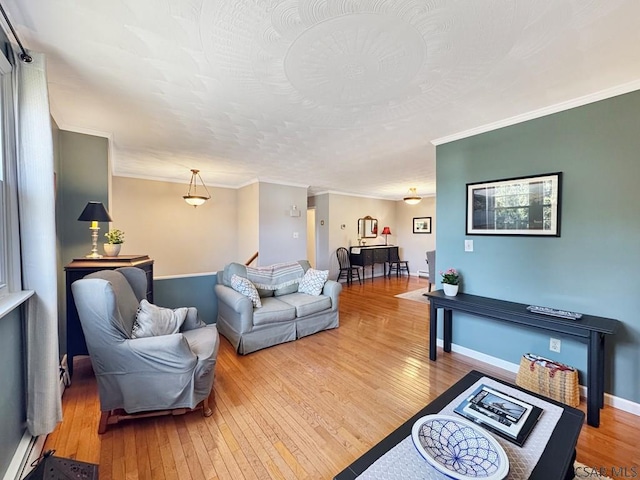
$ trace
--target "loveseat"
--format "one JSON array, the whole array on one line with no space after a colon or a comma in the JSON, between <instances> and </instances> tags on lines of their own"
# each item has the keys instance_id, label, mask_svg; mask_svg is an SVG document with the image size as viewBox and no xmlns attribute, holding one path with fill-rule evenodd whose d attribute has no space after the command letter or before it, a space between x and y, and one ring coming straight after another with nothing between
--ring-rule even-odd
<instances>
[{"instance_id":1,"label":"loveseat","mask_svg":"<svg viewBox=\"0 0 640 480\"><path fill-rule=\"evenodd\" d=\"M217 275L217 283L214 287L218 302L217 328L220 334L227 338L239 354L247 354L263 348L290 341L325 330L338 327L339 323L338 307L341 285L337 282L327 279L328 272L311 269L308 260L254 268L237 263L228 264Z\"/></svg>"}]
</instances>

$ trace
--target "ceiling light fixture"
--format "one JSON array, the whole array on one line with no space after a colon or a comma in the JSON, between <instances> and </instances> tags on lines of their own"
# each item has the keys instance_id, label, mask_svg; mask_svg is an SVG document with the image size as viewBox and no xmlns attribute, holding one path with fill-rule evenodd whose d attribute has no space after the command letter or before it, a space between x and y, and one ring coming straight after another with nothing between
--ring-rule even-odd
<instances>
[{"instance_id":1,"label":"ceiling light fixture","mask_svg":"<svg viewBox=\"0 0 640 480\"><path fill-rule=\"evenodd\" d=\"M196 207L203 204L212 197L211 196L202 179L197 169L191 169L192 174L187 195L183 196L184 200L190 205ZM199 179L202 186L206 192L207 196L202 195L198 195L197 190L197 180Z\"/></svg>"},{"instance_id":2,"label":"ceiling light fixture","mask_svg":"<svg viewBox=\"0 0 640 480\"><path fill-rule=\"evenodd\" d=\"M415 187L411 187L410 189L409 187L408 195L403 198L404 202L410 205L414 205L419 203L422 199L422 197L418 196L417 192Z\"/></svg>"}]
</instances>

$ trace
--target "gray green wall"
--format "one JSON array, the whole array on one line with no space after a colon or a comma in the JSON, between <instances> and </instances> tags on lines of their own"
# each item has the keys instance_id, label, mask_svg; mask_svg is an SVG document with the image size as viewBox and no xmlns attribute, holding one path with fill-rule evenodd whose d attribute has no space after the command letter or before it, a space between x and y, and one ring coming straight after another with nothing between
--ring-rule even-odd
<instances>
[{"instance_id":1,"label":"gray green wall","mask_svg":"<svg viewBox=\"0 0 640 480\"><path fill-rule=\"evenodd\" d=\"M640 213L640 92L635 92L447 144L437 147L437 233L438 271L454 266L462 272L464 292L518 302L556 307L620 320L623 328L611 339L606 370L606 391L625 399L640 403L640 320L638 316L640 283ZM465 205L466 183L550 172L563 171L560 238L476 236L465 236ZM562 353L549 352L549 335L485 319L455 314L453 343L517 364L523 352L534 352L577 366L584 372L586 365L586 345L562 337ZM464 253L464 238L474 239L474 253Z\"/></svg>"},{"instance_id":2,"label":"gray green wall","mask_svg":"<svg viewBox=\"0 0 640 480\"><path fill-rule=\"evenodd\" d=\"M108 142L106 138L59 130L54 121L53 130L53 140L57 172L56 179L56 224L58 240L58 254L60 269L58 296L59 302L59 311L60 354L66 353L66 292L63 268L75 258L81 258L91 252L91 235L88 222L81 222L77 220L86 205L90 201L100 201L108 208ZM104 232L108 231L109 223L100 223L98 245L102 245Z\"/></svg>"},{"instance_id":3,"label":"gray green wall","mask_svg":"<svg viewBox=\"0 0 640 480\"><path fill-rule=\"evenodd\" d=\"M60 213L58 229L62 232L61 238L62 246L62 260L65 265L75 258L85 257L91 250L91 236L88 222L81 222L77 219L89 201L100 201L108 208L108 139L100 137L58 130L58 150L60 169L58 177L58 190ZM100 223L100 230L98 240L100 246L103 242L103 235L108 229L109 223Z\"/></svg>"},{"instance_id":4,"label":"gray green wall","mask_svg":"<svg viewBox=\"0 0 640 480\"><path fill-rule=\"evenodd\" d=\"M19 308L0 318L0 358L3 364L0 373L0 479L4 476L25 430L26 413L25 398L25 376L22 323L22 309Z\"/></svg>"}]
</instances>

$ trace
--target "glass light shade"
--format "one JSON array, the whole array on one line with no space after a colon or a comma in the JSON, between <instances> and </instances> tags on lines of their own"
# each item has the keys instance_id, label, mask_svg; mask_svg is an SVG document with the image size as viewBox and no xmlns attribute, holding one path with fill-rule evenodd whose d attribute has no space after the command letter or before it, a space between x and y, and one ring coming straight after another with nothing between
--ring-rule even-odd
<instances>
[{"instance_id":1,"label":"glass light shade","mask_svg":"<svg viewBox=\"0 0 640 480\"><path fill-rule=\"evenodd\" d=\"M183 198L189 205L196 207L201 205L211 198L211 196L202 179L197 169L191 169L192 174L187 195L184 195ZM197 182L199 178L202 187L206 191L207 195L197 195Z\"/></svg>"},{"instance_id":2,"label":"glass light shade","mask_svg":"<svg viewBox=\"0 0 640 480\"><path fill-rule=\"evenodd\" d=\"M413 187L409 189L408 195L403 198L404 202L410 205L414 205L419 203L422 199L422 197L418 196L415 187Z\"/></svg>"},{"instance_id":3,"label":"glass light shade","mask_svg":"<svg viewBox=\"0 0 640 480\"><path fill-rule=\"evenodd\" d=\"M182 196L188 204L194 206L194 207L199 206L205 203L210 197L199 196L189 195Z\"/></svg>"}]
</instances>

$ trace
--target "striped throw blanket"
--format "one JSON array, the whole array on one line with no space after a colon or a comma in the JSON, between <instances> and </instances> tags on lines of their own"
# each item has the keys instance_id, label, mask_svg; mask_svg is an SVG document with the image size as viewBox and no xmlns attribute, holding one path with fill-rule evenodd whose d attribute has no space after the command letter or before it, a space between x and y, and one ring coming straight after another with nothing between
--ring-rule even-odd
<instances>
[{"instance_id":1,"label":"striped throw blanket","mask_svg":"<svg viewBox=\"0 0 640 480\"><path fill-rule=\"evenodd\" d=\"M262 267L246 267L247 274L247 278L258 288L266 290L274 290L291 285L300 281L304 274L304 270L298 262L292 262L288 263L283 263Z\"/></svg>"}]
</instances>

